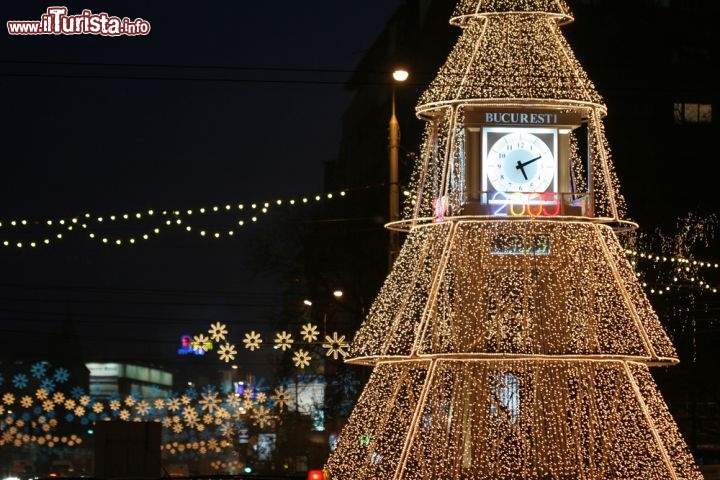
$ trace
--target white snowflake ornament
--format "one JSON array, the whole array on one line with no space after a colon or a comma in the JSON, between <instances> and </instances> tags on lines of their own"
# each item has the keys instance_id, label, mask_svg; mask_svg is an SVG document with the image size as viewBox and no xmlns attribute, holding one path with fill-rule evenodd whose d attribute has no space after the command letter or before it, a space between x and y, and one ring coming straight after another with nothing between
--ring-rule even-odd
<instances>
[{"instance_id":1,"label":"white snowflake ornament","mask_svg":"<svg viewBox=\"0 0 720 480\"><path fill-rule=\"evenodd\" d=\"M254 331L249 332L251 333L246 333L243 342L245 344L245 348L253 351L259 348L262 341L261 336Z\"/></svg>"},{"instance_id":2,"label":"white snowflake ornament","mask_svg":"<svg viewBox=\"0 0 720 480\"><path fill-rule=\"evenodd\" d=\"M210 336L214 341L219 342L225 340L225 336L227 335L228 331L225 325L218 322L213 324L212 323L208 332Z\"/></svg>"}]
</instances>

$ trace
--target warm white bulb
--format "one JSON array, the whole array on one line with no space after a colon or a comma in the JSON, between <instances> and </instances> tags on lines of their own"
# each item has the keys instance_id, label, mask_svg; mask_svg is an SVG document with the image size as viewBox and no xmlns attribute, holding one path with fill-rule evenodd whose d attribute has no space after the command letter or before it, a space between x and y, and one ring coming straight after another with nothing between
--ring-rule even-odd
<instances>
[{"instance_id":1,"label":"warm white bulb","mask_svg":"<svg viewBox=\"0 0 720 480\"><path fill-rule=\"evenodd\" d=\"M396 69L392 74L394 80L399 82L403 82L407 80L409 76L409 72L407 70L401 69Z\"/></svg>"}]
</instances>

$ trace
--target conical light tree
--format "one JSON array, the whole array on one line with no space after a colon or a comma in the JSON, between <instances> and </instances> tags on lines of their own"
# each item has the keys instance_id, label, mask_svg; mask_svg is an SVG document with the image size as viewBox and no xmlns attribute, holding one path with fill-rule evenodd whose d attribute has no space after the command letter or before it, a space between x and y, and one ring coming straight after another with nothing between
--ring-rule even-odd
<instances>
[{"instance_id":1,"label":"conical light tree","mask_svg":"<svg viewBox=\"0 0 720 480\"><path fill-rule=\"evenodd\" d=\"M609 479L638 480L702 478L650 374L649 366L676 364L678 357L626 258L617 233L637 227L626 219L603 128L604 104L561 33L561 26L573 20L564 0L461 0L450 22L464 29L440 72L420 99L417 112L427 123L420 164L415 176L416 194L403 219L388 226L409 231L399 257L352 344L349 361L375 368L326 466L331 479L354 480L419 479Z\"/></svg>"}]
</instances>

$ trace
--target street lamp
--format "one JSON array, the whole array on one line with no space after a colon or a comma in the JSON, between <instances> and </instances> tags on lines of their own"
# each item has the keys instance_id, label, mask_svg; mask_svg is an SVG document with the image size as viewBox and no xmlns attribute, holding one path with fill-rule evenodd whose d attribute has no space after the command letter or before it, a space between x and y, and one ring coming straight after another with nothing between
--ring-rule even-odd
<instances>
[{"instance_id":1,"label":"street lamp","mask_svg":"<svg viewBox=\"0 0 720 480\"><path fill-rule=\"evenodd\" d=\"M393 73L392 75L394 80L400 82L404 82L409 76L409 72L403 69L396 69Z\"/></svg>"},{"instance_id":2,"label":"street lamp","mask_svg":"<svg viewBox=\"0 0 720 480\"><path fill-rule=\"evenodd\" d=\"M399 220L399 201L398 168L399 146L400 129L396 115L395 98L395 84L406 81L409 76L408 71L403 69L396 69L392 74L394 80L392 90L392 104L391 115L389 123L389 219L391 223ZM399 231L392 229L390 231L390 239L388 252L389 268L391 268L399 252Z\"/></svg>"}]
</instances>

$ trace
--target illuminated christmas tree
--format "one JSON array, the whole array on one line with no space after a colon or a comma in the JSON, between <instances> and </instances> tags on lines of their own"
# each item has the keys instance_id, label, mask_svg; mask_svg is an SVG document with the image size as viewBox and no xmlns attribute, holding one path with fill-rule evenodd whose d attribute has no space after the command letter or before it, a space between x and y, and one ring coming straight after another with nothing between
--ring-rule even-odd
<instances>
[{"instance_id":1,"label":"illuminated christmas tree","mask_svg":"<svg viewBox=\"0 0 720 480\"><path fill-rule=\"evenodd\" d=\"M416 194L403 219L388 226L409 232L402 250L368 316L351 345L349 362L373 366L373 373L326 467L333 480L480 479L697 479L702 478L650 374L649 366L676 364L678 357L624 254L617 234L638 227L625 219L624 205L612 166L602 121L607 109L561 33L561 26L573 20L564 0L461 0L450 21L463 31L447 61L420 100L417 110L427 127L415 181Z\"/></svg>"}]
</instances>

